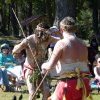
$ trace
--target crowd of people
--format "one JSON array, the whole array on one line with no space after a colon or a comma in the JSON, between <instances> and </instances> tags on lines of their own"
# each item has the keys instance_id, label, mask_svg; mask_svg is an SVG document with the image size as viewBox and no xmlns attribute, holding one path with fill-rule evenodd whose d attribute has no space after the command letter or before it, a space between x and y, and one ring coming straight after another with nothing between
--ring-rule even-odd
<instances>
[{"instance_id":1,"label":"crowd of people","mask_svg":"<svg viewBox=\"0 0 100 100\"><path fill-rule=\"evenodd\" d=\"M36 99L36 97L33 97L36 90L39 84L42 80L44 76L46 73L52 77L58 80L57 85L53 94L51 95L48 81L45 78L40 88L43 96L42 100L85 100L90 97L91 88L90 85L90 80L89 78L90 74L90 70L87 64L91 63L87 60L89 60L88 54L89 50L84 42L75 35L77 29L75 23L76 25L75 20L71 17L64 17L66 18L62 19L60 23L58 28L55 26L51 27L46 23L42 22L37 25L35 31L34 29L34 34L31 35L22 40L20 43L15 45L12 51L10 51L10 48L8 44L5 44L1 45L0 62L0 85L4 84L8 90L9 84L8 73L9 75L11 71L13 74L15 70L18 78L20 78L21 77L25 79L29 93L29 100L33 100L33 98ZM97 63L97 67L94 68L94 74L96 74L95 77L97 80L97 76L98 72L100 76L100 74L99 67L100 59L98 58L96 59ZM39 78L36 83L36 81L30 81L31 76L35 77L37 76L34 76L37 69L38 69ZM25 52L25 56L22 55L23 49Z\"/></svg>"},{"instance_id":2,"label":"crowd of people","mask_svg":"<svg viewBox=\"0 0 100 100\"><path fill-rule=\"evenodd\" d=\"M10 91L10 84L12 84L21 77L22 69L21 63L16 59L18 58L14 58L12 54L11 47L10 48L9 44L5 43L1 45L0 60L0 85L3 91ZM5 86L5 90L4 88Z\"/></svg>"}]
</instances>

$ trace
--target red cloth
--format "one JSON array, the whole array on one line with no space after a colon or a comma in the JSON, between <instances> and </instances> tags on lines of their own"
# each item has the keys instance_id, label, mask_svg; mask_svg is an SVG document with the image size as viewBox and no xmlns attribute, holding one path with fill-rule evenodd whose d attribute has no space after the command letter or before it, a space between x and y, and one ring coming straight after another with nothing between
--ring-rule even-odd
<instances>
[{"instance_id":1,"label":"red cloth","mask_svg":"<svg viewBox=\"0 0 100 100\"><path fill-rule=\"evenodd\" d=\"M64 81L60 81L57 86L55 90L55 93L58 99L56 100L62 100L65 93L65 95L66 99L64 99L65 100L82 100L82 94L83 96L82 91L82 87L80 90L76 90L77 79L70 79L72 80ZM84 80L83 78L85 86L86 87L87 97L89 96L90 91L89 80L85 78Z\"/></svg>"},{"instance_id":2,"label":"red cloth","mask_svg":"<svg viewBox=\"0 0 100 100\"><path fill-rule=\"evenodd\" d=\"M32 74L34 69L35 68L33 68L29 65L25 65L24 63L23 67L24 67L22 71L22 77L25 78L26 71L29 70L30 70L30 73L28 74Z\"/></svg>"}]
</instances>

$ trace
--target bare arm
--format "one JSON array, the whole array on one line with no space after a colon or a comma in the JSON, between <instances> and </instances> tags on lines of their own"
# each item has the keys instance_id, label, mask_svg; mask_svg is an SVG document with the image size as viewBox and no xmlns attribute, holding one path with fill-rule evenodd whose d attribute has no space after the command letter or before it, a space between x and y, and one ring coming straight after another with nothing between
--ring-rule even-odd
<instances>
[{"instance_id":1,"label":"bare arm","mask_svg":"<svg viewBox=\"0 0 100 100\"><path fill-rule=\"evenodd\" d=\"M53 43L55 43L61 39L58 37L51 36L50 42Z\"/></svg>"},{"instance_id":2,"label":"bare arm","mask_svg":"<svg viewBox=\"0 0 100 100\"><path fill-rule=\"evenodd\" d=\"M55 66L60 58L62 54L63 51L60 41L58 41L55 46L54 49L54 50L49 61L50 62L45 63L42 65L42 69L44 69L48 70Z\"/></svg>"},{"instance_id":3,"label":"bare arm","mask_svg":"<svg viewBox=\"0 0 100 100\"><path fill-rule=\"evenodd\" d=\"M14 48L12 52L14 54L20 53L21 51L27 47L27 40L25 38L22 42L14 46Z\"/></svg>"}]
</instances>

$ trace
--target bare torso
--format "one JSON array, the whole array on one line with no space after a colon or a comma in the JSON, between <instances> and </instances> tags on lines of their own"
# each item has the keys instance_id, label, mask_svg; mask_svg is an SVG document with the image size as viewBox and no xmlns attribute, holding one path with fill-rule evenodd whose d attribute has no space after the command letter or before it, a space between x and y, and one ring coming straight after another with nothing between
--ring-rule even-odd
<instances>
[{"instance_id":1,"label":"bare torso","mask_svg":"<svg viewBox=\"0 0 100 100\"><path fill-rule=\"evenodd\" d=\"M53 42L53 39L50 37L46 42L42 42L38 43L36 37L34 33L32 36L31 34L28 38L27 36L27 39L24 39L21 43L17 45L17 48L13 50L13 53L20 53L24 48L26 51L27 58L25 62L25 63L29 63L28 64L32 66L30 67L36 67L38 62L39 67L46 59L47 58L45 58L47 46L48 46L50 42ZM58 40L54 40L54 42L56 41Z\"/></svg>"},{"instance_id":2,"label":"bare torso","mask_svg":"<svg viewBox=\"0 0 100 100\"><path fill-rule=\"evenodd\" d=\"M75 39L73 38L72 40L68 40L64 39L61 41L61 45L63 46L63 50L60 60L64 62L65 63L70 63L69 58L71 61L71 63L78 62L76 61L85 62L87 61L87 49L85 45L81 42L79 41L81 40ZM69 45L66 45L67 44Z\"/></svg>"},{"instance_id":3,"label":"bare torso","mask_svg":"<svg viewBox=\"0 0 100 100\"><path fill-rule=\"evenodd\" d=\"M83 42L75 36L73 35L68 35L64 37L65 38L57 42L57 44L56 44L52 55L48 65L50 66L48 67L52 67L56 66L58 61L59 61L61 68L59 67L58 69L61 74L63 70L63 72L74 70L76 67L81 67L79 68L83 71L88 71L87 64L88 59L87 61L88 56L87 58L88 55L87 48Z\"/></svg>"}]
</instances>

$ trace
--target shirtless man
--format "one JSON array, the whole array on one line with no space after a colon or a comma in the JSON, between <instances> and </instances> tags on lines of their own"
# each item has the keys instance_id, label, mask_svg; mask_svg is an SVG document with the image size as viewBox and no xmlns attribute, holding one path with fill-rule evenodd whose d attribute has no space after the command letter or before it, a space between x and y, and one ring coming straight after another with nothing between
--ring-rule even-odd
<instances>
[{"instance_id":1,"label":"shirtless man","mask_svg":"<svg viewBox=\"0 0 100 100\"><path fill-rule=\"evenodd\" d=\"M62 30L63 38L64 39L59 40L56 44L54 48L54 50L50 59L48 62L42 64L42 73L45 73L46 71L50 71L54 68L56 68L56 71L58 76L59 82L58 81L57 86L53 94L48 100L86 100L90 93L89 79L87 77L89 73L89 70L87 66L88 60L88 53L86 45L78 38L77 38L75 34L76 30L75 23L74 19L71 17L65 17L60 23L60 29ZM59 62L59 65L56 64Z\"/></svg>"},{"instance_id":2,"label":"shirtless man","mask_svg":"<svg viewBox=\"0 0 100 100\"><path fill-rule=\"evenodd\" d=\"M49 43L50 44L51 42L55 42L54 43L58 41L59 40L53 37L49 35L51 34L47 34L49 33L47 32L49 28L48 25L47 25L44 23L40 23L36 26L38 27L36 28L34 33L36 33L29 36L25 39L19 44L14 47L13 52L13 53L15 56L23 50L26 50L26 57L24 65L24 74L26 81L29 93L29 100L32 100L32 96L35 91L35 86L29 81L32 74L36 68L39 68L37 67L42 65L41 64L45 61L46 49ZM49 90L46 86L43 92L43 100L47 100L48 94L49 96L49 91L47 90ZM30 45L31 49L29 47ZM38 66L37 64L38 62Z\"/></svg>"}]
</instances>

